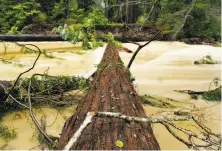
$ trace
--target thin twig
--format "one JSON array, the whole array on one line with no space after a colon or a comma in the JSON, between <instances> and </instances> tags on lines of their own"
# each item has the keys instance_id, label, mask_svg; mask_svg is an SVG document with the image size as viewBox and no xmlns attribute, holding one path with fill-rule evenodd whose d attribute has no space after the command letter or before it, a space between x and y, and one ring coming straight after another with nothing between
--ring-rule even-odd
<instances>
[{"instance_id":1,"label":"thin twig","mask_svg":"<svg viewBox=\"0 0 222 151\"><path fill-rule=\"evenodd\" d=\"M53 143L52 139L45 133L45 132L41 127L33 114L32 109L32 107L30 95L31 82L31 78L30 80L28 90L28 95L29 109L29 113L32 119L39 131L43 134L47 141L51 143L52 145Z\"/></svg>"}]
</instances>

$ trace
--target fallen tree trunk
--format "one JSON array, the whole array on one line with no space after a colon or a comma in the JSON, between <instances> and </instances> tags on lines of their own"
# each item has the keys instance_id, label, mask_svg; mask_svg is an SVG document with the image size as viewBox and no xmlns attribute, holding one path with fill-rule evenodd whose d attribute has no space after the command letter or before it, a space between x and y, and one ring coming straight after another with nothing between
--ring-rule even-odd
<instances>
[{"instance_id":1,"label":"fallen tree trunk","mask_svg":"<svg viewBox=\"0 0 222 151\"><path fill-rule=\"evenodd\" d=\"M63 41L63 40L60 35L49 35L33 34L18 34L20 35L15 34L11 35L7 34L0 34L0 40L3 41Z\"/></svg>"},{"instance_id":2,"label":"fallen tree trunk","mask_svg":"<svg viewBox=\"0 0 222 151\"><path fill-rule=\"evenodd\" d=\"M116 47L109 44L106 49L102 60L98 67L98 69L94 76L91 88L85 96L83 100L80 105L79 105L75 114L67 120L63 128L61 136L57 145L56 149L64 149L69 142L72 137L78 130L82 124L88 112L117 112L129 116L146 117L145 112L140 102L140 98L134 89L130 81L130 76L129 71L123 64L120 58ZM86 150L113 150L117 149L138 150L159 150L160 148L158 143L149 124L143 124L135 122L131 122L121 119L109 117L104 118L100 117L93 117L91 123L87 125L85 129L81 132L81 136L77 140L71 148L71 149ZM115 143L119 141L123 142L122 147Z\"/></svg>"}]
</instances>

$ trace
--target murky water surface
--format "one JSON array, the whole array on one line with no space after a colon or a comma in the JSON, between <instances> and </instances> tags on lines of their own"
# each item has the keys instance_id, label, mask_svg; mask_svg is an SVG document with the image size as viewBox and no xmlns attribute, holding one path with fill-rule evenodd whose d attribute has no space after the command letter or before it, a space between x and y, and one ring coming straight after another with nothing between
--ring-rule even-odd
<instances>
[{"instance_id":1,"label":"murky water surface","mask_svg":"<svg viewBox=\"0 0 222 151\"><path fill-rule=\"evenodd\" d=\"M202 100L192 100L189 95L176 92L173 90L188 90L201 91L208 90L209 84L215 77L220 77L221 71L220 65L194 65L193 62L200 59L204 56L211 55L214 60L220 61L222 49L204 45L189 45L179 42L162 42L156 41L141 50L131 68L131 72L136 79L136 88L139 94L149 94L153 96L170 98L178 100L182 102L190 102L194 104L196 108L206 108L201 110L203 113L207 113L208 120L205 124L211 128L214 132L220 132L220 125L221 117L220 113L222 104L208 103ZM47 52L51 53L55 58L49 58L42 56L37 63L35 69L23 76L29 77L34 73L43 73L49 68L49 75L77 75L84 76L91 72L95 66L95 65L99 63L104 51L104 48L99 48L94 51L82 51L79 44L75 45L65 42L33 42L42 49L47 49ZM0 146L4 149L29 149L39 144L35 136L33 136L34 132L33 125L27 123L31 123L30 119L27 119L28 115L27 111L9 113L1 117L0 123L5 125L14 127L18 133L18 137L6 143L4 140L0 139ZM32 64L36 57L36 54L23 54L20 52L21 48L11 43L5 43L5 46L0 43L0 58L11 59L19 63L23 64L23 67L19 67L14 64L5 64L0 61L0 80L13 80L17 78L18 74L31 67ZM50 135L58 136L66 119L74 113L75 107L55 109L45 107L41 109L36 109L36 114L39 121L43 114L46 116L47 126L48 124L47 131ZM175 139L162 125L157 124L153 126L155 135L162 149L188 149L187 147ZM167 109L163 109L149 106L144 106L147 115L156 114ZM120 52L120 55L126 65L128 63L132 55L125 52ZM184 127L188 127L192 130L196 131L192 122L180 122L176 124ZM132 44L123 44L134 52L137 46ZM7 53L4 55L5 48L7 48Z\"/></svg>"}]
</instances>

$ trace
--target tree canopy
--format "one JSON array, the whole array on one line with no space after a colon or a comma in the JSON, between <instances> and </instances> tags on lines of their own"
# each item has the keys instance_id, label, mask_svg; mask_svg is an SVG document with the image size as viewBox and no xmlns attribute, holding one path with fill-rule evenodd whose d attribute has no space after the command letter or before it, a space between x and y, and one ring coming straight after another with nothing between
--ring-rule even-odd
<instances>
[{"instance_id":1,"label":"tree canopy","mask_svg":"<svg viewBox=\"0 0 222 151\"><path fill-rule=\"evenodd\" d=\"M221 12L221 0L185 0L181 1L175 0L142 0L138 1L130 0L46 0L48 1L40 0L1 0L0 7L1 7L0 16L0 33L22 33L23 29L33 24L82 24L87 26L96 25L105 26L108 24L136 24L156 26L164 26L164 33L174 33L184 24L183 29L179 32L178 37L187 38L193 37L202 38L206 38L216 40L220 40ZM188 14L189 9L194 2L193 10ZM186 22L184 23L185 18L186 18Z\"/></svg>"}]
</instances>

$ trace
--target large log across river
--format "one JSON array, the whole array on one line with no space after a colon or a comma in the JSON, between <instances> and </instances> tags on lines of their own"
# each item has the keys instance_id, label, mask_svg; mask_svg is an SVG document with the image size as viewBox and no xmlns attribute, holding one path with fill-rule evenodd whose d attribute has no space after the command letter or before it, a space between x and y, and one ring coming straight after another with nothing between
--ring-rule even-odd
<instances>
[{"instance_id":1,"label":"large log across river","mask_svg":"<svg viewBox=\"0 0 222 151\"><path fill-rule=\"evenodd\" d=\"M93 79L94 79L91 88L85 96L74 115L69 118L66 122L63 128L61 136L57 145L57 149L64 149L73 135L79 128L82 124L88 112L118 112L125 115L132 116L142 117L146 117L145 112L140 102L140 98L134 88L130 80L130 76L129 71L123 64L119 56L118 49L114 46L109 44L106 49L103 57L101 62L98 66L98 69ZM159 150L160 148L158 143L149 124L145 124L134 122L128 122L122 119L107 117L93 117L92 122L85 128L76 142L70 149L87 150L114 150L118 149L131 150ZM117 147L119 146L114 143L119 140L123 142L123 148Z\"/></svg>"}]
</instances>

